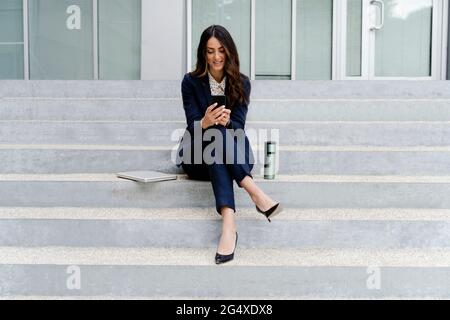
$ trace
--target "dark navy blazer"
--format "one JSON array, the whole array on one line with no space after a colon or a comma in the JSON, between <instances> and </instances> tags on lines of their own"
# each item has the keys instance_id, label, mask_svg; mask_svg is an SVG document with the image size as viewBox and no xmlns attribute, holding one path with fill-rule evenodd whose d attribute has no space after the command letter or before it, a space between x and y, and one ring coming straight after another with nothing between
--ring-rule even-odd
<instances>
[{"instance_id":1,"label":"dark navy blazer","mask_svg":"<svg viewBox=\"0 0 450 320\"><path fill-rule=\"evenodd\" d=\"M179 157L182 156L182 148L185 148L192 144L194 137L194 125L200 126L199 121L204 117L206 110L212 103L212 98L208 75L200 77L193 77L189 72L184 76L181 87L183 104L183 106L186 116L187 126L186 130L191 134L191 141L183 141L180 143L180 147L177 153ZM227 128L232 129L245 129L246 116L248 111L248 104L250 100L251 84L249 78L241 73L241 78L245 95L247 99L248 103L241 103L237 102L233 107L230 117L230 122ZM247 150L251 151L247 137L245 137ZM248 153L245 158L248 158Z\"/></svg>"}]
</instances>

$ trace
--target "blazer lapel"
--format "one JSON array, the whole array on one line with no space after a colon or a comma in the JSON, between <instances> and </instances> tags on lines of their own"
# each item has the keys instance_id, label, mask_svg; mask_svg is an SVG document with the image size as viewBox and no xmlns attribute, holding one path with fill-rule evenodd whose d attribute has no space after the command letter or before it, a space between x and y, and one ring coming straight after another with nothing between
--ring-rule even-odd
<instances>
[{"instance_id":1,"label":"blazer lapel","mask_svg":"<svg viewBox=\"0 0 450 320\"><path fill-rule=\"evenodd\" d=\"M206 75L202 77L201 76L200 81L202 86L202 90L204 95L205 101L207 105L203 106L205 110L212 103L212 97L211 92L208 75Z\"/></svg>"}]
</instances>

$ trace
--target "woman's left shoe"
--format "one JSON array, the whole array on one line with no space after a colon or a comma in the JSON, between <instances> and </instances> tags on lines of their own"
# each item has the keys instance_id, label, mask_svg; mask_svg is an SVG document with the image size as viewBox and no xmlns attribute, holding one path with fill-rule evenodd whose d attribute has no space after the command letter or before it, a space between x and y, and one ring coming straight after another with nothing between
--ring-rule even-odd
<instances>
[{"instance_id":1,"label":"woman's left shoe","mask_svg":"<svg viewBox=\"0 0 450 320\"><path fill-rule=\"evenodd\" d=\"M270 217L271 218L272 218L277 215L282 211L282 208L279 202L272 207L266 211L263 211L261 210L255 205L257 211L262 214L267 218L270 223L271 221Z\"/></svg>"},{"instance_id":2,"label":"woman's left shoe","mask_svg":"<svg viewBox=\"0 0 450 320\"><path fill-rule=\"evenodd\" d=\"M216 264L220 264L233 260L234 256L234 254L237 244L238 238L238 234L236 231L236 234L235 247L232 253L228 255L223 255L216 252L215 259Z\"/></svg>"}]
</instances>

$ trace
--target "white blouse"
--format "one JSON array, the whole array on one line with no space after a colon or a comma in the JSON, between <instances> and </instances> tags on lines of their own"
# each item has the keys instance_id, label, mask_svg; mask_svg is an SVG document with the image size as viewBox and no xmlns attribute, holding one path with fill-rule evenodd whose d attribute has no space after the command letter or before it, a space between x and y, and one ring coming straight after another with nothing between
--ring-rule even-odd
<instances>
[{"instance_id":1,"label":"white blouse","mask_svg":"<svg viewBox=\"0 0 450 320\"><path fill-rule=\"evenodd\" d=\"M208 71L209 82L211 91L211 95L225 95L225 91L226 75L221 82L222 83L218 83L210 73Z\"/></svg>"},{"instance_id":2,"label":"white blouse","mask_svg":"<svg viewBox=\"0 0 450 320\"><path fill-rule=\"evenodd\" d=\"M218 83L210 73L208 71L209 82L211 91L211 95L225 95L225 91L226 75L221 82L222 83ZM228 127L229 123L230 125L230 120L229 120L226 126ZM203 128L202 122L203 118L200 123L200 124Z\"/></svg>"}]
</instances>

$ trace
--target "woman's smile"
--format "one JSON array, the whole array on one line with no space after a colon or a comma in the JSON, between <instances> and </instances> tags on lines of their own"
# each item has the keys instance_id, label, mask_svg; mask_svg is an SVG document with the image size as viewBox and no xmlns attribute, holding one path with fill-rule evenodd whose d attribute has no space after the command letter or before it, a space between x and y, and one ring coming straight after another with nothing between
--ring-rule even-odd
<instances>
[{"instance_id":1,"label":"woman's smile","mask_svg":"<svg viewBox=\"0 0 450 320\"><path fill-rule=\"evenodd\" d=\"M209 66L213 71L217 72L221 72L224 68L224 64L226 57L225 49L216 37L212 37L208 40L207 44L206 59ZM216 73L215 76L221 77L222 75Z\"/></svg>"}]
</instances>

